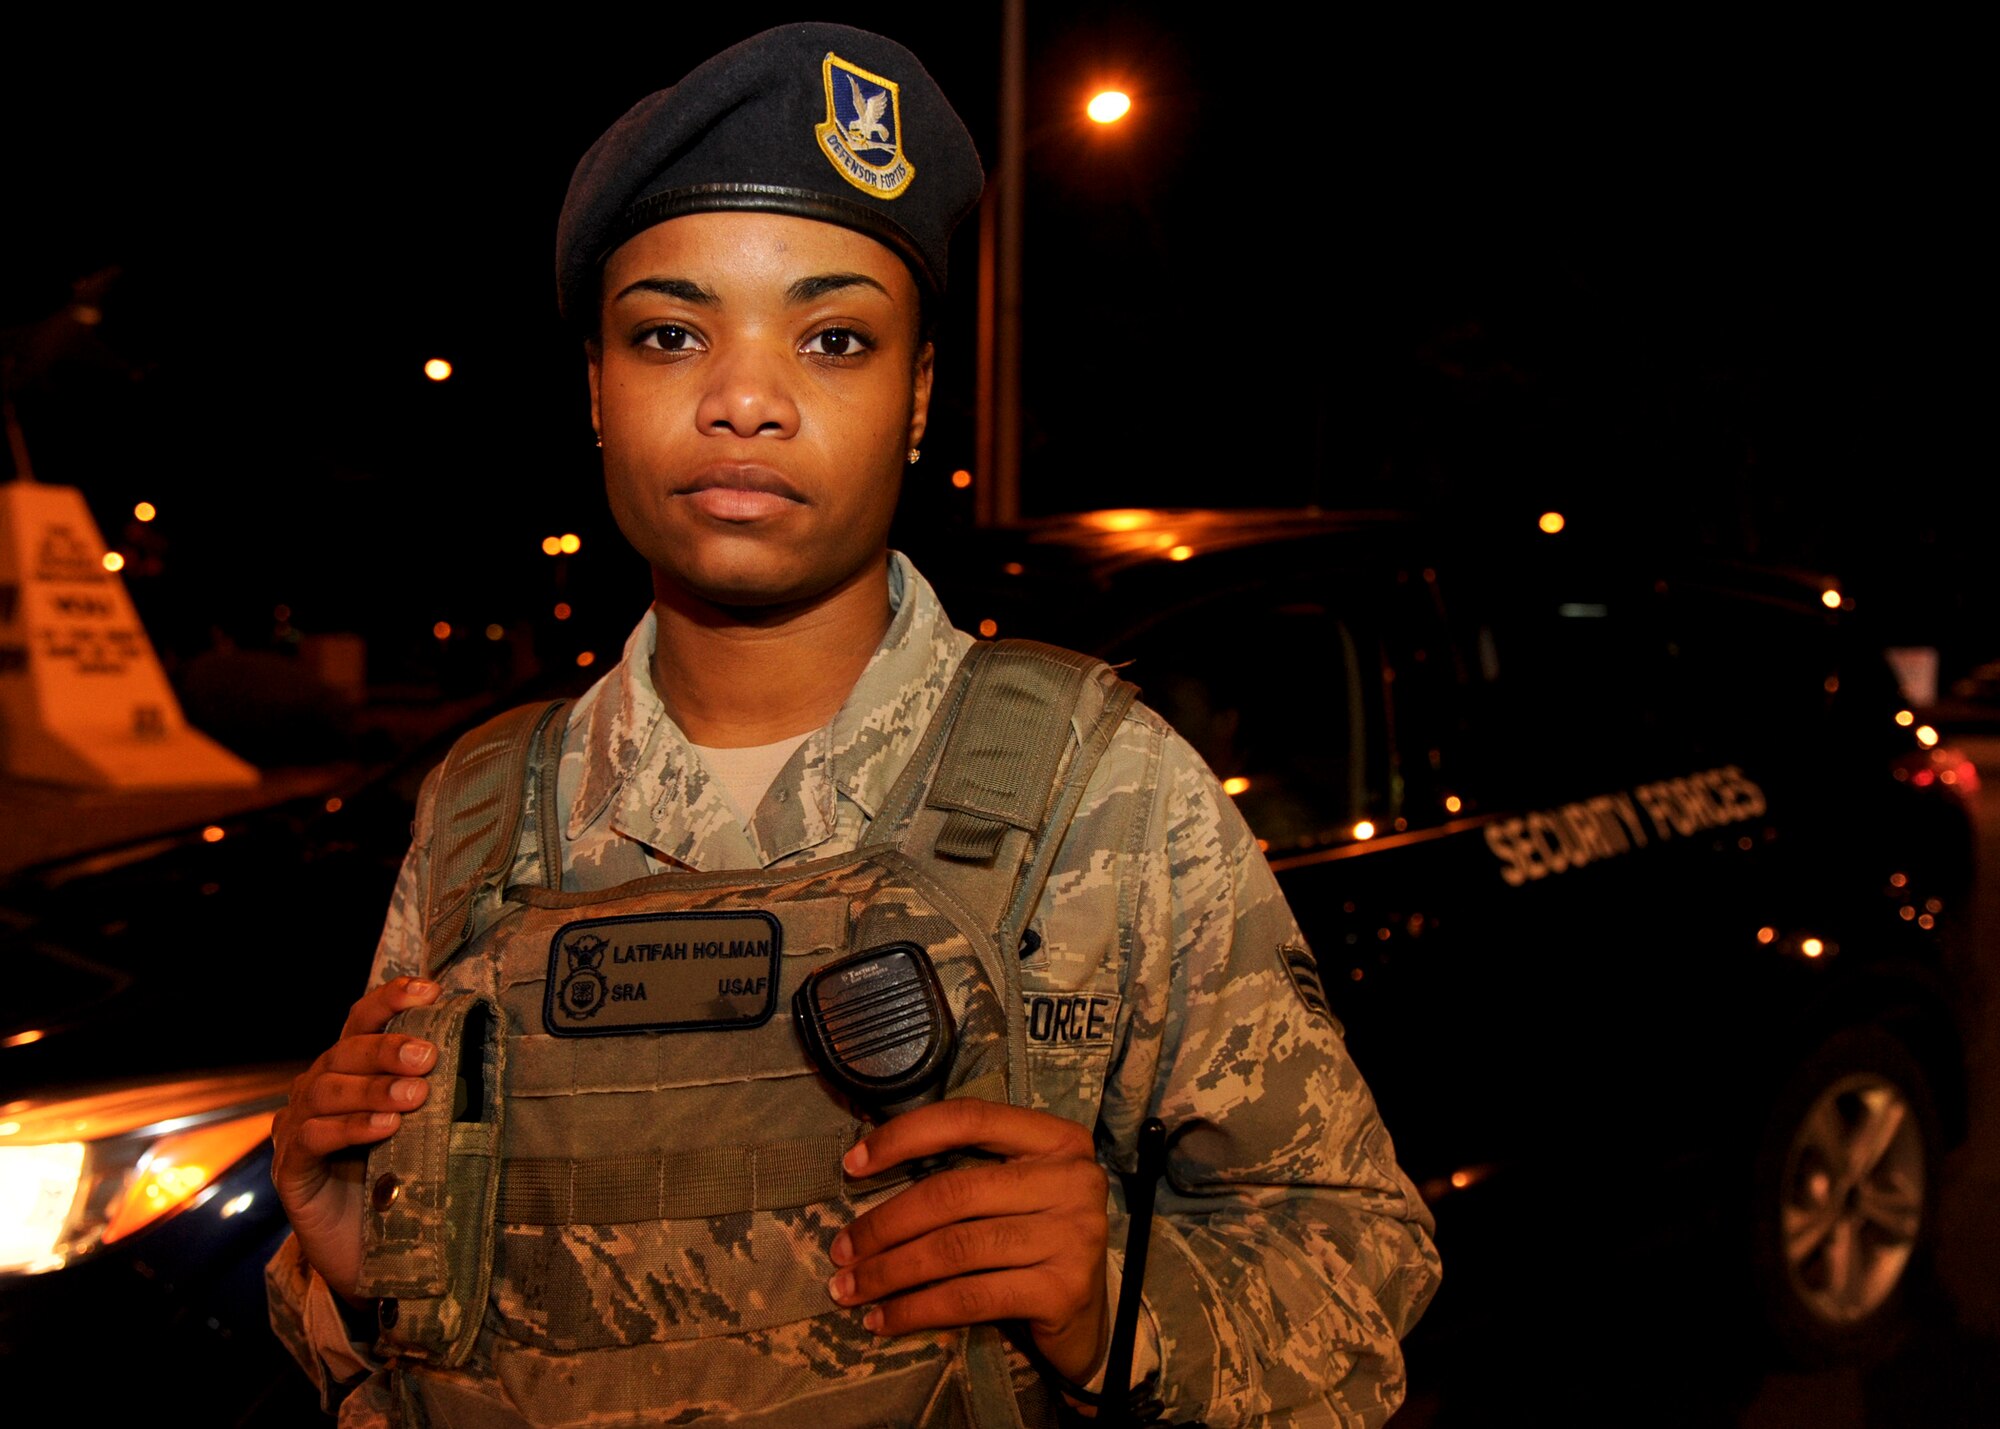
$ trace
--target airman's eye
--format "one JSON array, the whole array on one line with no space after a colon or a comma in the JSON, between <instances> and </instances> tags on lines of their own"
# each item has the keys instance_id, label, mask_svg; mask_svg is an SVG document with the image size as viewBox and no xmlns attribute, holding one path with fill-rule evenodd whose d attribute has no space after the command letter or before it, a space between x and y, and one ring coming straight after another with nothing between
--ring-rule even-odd
<instances>
[{"instance_id":1,"label":"airman's eye","mask_svg":"<svg viewBox=\"0 0 2000 1429\"><path fill-rule=\"evenodd\" d=\"M693 334L685 328L674 324L666 324L648 330L639 337L638 342L640 346L668 352L679 352L691 350L697 345Z\"/></svg>"},{"instance_id":2,"label":"airman's eye","mask_svg":"<svg viewBox=\"0 0 2000 1429\"><path fill-rule=\"evenodd\" d=\"M855 330L835 327L823 330L813 335L804 346L808 354L835 357L857 356L869 350L873 344Z\"/></svg>"}]
</instances>

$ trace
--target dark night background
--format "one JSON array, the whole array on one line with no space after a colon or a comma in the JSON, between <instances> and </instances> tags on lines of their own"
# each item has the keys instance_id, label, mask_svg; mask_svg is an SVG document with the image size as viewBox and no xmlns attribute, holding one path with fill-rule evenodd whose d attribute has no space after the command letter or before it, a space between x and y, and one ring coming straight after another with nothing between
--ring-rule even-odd
<instances>
[{"instance_id":1,"label":"dark night background","mask_svg":"<svg viewBox=\"0 0 2000 1429\"><path fill-rule=\"evenodd\" d=\"M1833 572L1904 641L1943 646L1946 678L1994 654L1981 558L1995 499L1975 435L1992 317L1971 103L1945 34L1613 24L1475 33L1430 22L1393 34L1264 7L1039 6L1031 13L1024 509L1191 504L1422 506L1491 521L1562 508L1577 529L1623 529ZM577 351L556 322L551 278L553 221L574 159L623 108L726 42L799 12L744 5L722 21L582 15L530 30L354 22L316 33L93 24L9 47L0 321L17 349L17 403L39 476L85 489L164 653L183 659L215 638L268 644L280 628L366 633L373 680L426 679L442 655L430 627L539 622L545 641L617 639L646 599L645 576L604 515ZM901 540L918 554L944 551L973 508L948 474L973 462L975 224L956 249L932 438L910 481ZM992 159L999 16L893 6L853 16L923 54ZM1081 120L1081 100L1101 81L1134 93L1134 117L1106 132ZM96 327L61 316L76 283L114 266ZM538 544L562 530L582 535L583 553L558 564ZM559 578L579 620L547 630ZM143 533L128 515L142 497L162 513ZM456 364L448 384L421 376L432 355Z\"/></svg>"}]
</instances>

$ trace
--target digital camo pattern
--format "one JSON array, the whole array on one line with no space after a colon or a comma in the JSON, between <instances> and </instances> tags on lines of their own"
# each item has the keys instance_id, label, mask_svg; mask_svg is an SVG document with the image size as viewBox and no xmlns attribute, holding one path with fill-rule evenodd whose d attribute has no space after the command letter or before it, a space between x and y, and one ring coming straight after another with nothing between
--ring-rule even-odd
<instances>
[{"instance_id":1,"label":"digital camo pattern","mask_svg":"<svg viewBox=\"0 0 2000 1429\"><path fill-rule=\"evenodd\" d=\"M1079 1015L1042 1019L1045 1035L1028 1040L1026 1102L1098 1127L1128 1170L1138 1123L1151 1113L1180 1129L1159 1203L1143 1327L1160 1362L1170 1417L1211 1423L1379 1424L1402 1398L1399 1341L1438 1283L1429 1216L1407 1181L1336 1027L1301 1003L1280 950L1304 944L1250 834L1197 756L1150 712L1135 706L1092 778L1031 924L1040 941L1023 966L1025 995L1086 999ZM806 739L745 830L734 822L649 685L650 614L619 664L573 712L562 768L565 886L602 885L660 869L780 868L843 853L860 844L969 642L946 623L927 584L898 556L890 573L897 614L882 647L833 726ZM601 1325L619 1322L613 1307L699 1302L701 1278L670 1287L695 1252L707 1268L746 1263L735 1223L724 1218L642 1249L629 1225L575 1232L575 1253L537 1274L576 1276ZM423 954L417 909L428 831L425 806L378 951L376 978L414 970ZM274 1319L302 1359L352 1363L352 1349L296 1305L304 1279L278 1273L273 1278ZM826 1227L770 1217L771 1263L818 1291ZM838 1365L843 1351L808 1330L780 1351L783 1324L753 1331L781 1361ZM647 1376L670 1372L716 1383L689 1364L684 1342L654 1341L617 1350L645 1358ZM725 1321L784 1291L748 1274L708 1307ZM500 1378L544 1385L565 1380L554 1348L540 1370ZM388 1403L377 1377L346 1408L367 1417ZM1113 1010L1110 1038L1091 1040L1090 998ZM531 852L514 869L517 883L539 880ZM649 1301L636 1289L649 1273L662 1283ZM590 1422L615 1422L619 1409L600 1404ZM534 1332L556 1339L554 1314ZM622 1130L597 1128L614 1145Z\"/></svg>"}]
</instances>

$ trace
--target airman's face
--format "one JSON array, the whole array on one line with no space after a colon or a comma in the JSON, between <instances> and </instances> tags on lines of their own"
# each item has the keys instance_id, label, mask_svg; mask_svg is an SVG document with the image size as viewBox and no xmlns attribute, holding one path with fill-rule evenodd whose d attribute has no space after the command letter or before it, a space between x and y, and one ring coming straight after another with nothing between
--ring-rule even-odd
<instances>
[{"instance_id":1,"label":"airman's face","mask_svg":"<svg viewBox=\"0 0 2000 1429\"><path fill-rule=\"evenodd\" d=\"M901 259L875 240L824 222L766 213L707 213L676 218L643 231L611 253L603 273L600 339L589 355L593 418L601 437L609 502L620 529L666 584L723 607L767 607L811 601L881 565L907 452L923 435L932 378L931 348L917 340L917 286Z\"/></svg>"}]
</instances>

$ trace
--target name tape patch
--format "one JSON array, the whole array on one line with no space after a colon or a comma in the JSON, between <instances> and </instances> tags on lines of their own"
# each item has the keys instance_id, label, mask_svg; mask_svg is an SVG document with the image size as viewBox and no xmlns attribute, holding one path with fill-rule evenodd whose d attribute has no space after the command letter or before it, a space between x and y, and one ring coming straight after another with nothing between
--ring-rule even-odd
<instances>
[{"instance_id":1,"label":"name tape patch","mask_svg":"<svg viewBox=\"0 0 2000 1429\"><path fill-rule=\"evenodd\" d=\"M1024 1018L1028 1042L1042 1045L1107 1045L1113 1040L1120 1000L1117 994L1093 993L1029 993L1024 995Z\"/></svg>"},{"instance_id":2,"label":"name tape patch","mask_svg":"<svg viewBox=\"0 0 2000 1429\"><path fill-rule=\"evenodd\" d=\"M756 1027L767 1021L776 1007L781 927L774 915L758 911L641 914L585 920L564 925L552 939L544 1012L544 1029L559 1036Z\"/></svg>"}]
</instances>

